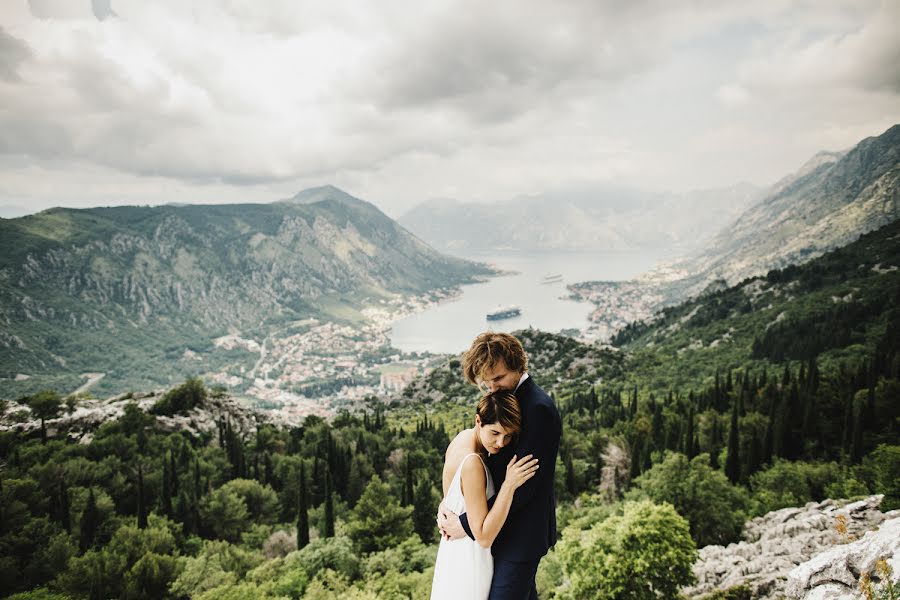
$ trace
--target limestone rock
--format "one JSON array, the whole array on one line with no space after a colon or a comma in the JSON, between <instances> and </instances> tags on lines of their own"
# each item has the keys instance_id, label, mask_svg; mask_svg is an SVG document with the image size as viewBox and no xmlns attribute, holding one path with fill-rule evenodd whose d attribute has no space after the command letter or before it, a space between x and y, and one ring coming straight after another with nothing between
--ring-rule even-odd
<instances>
[{"instance_id":1,"label":"limestone rock","mask_svg":"<svg viewBox=\"0 0 900 600\"><path fill-rule=\"evenodd\" d=\"M877 495L854 502L827 500L820 503L809 503L801 508L787 508L771 512L746 523L742 541L725 547L712 545L700 549L698 560L693 567L698 584L682 591L688 597L698 597L712 592L743 584L750 588L755 598L771 599L783 597L788 576L797 566L836 546L861 537L895 513L882 513L878 509L883 496ZM843 521L847 530L842 534L838 532L838 521ZM851 585L856 581L844 578L832 580L836 584L846 581ZM822 588L820 594L830 593L829 589ZM831 596L817 596L823 599Z\"/></svg>"},{"instance_id":2,"label":"limestone rock","mask_svg":"<svg viewBox=\"0 0 900 600\"><path fill-rule=\"evenodd\" d=\"M876 565L879 560L886 560L891 567L892 579L896 585L900 584L900 511L893 511L887 514L895 516L882 523L877 530L868 532L860 539L851 543L838 546L817 555L813 559L798 566L790 572L785 592L789 598L801 598L805 600L816 600L828 598L863 598L859 588L859 579L864 572L871 575L873 582L877 582L878 572Z\"/></svg>"}]
</instances>

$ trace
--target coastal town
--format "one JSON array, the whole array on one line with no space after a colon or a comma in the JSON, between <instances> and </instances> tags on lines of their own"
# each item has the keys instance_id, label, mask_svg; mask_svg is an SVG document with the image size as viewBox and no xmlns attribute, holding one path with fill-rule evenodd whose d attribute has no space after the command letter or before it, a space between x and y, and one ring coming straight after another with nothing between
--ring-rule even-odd
<instances>
[{"instance_id":1,"label":"coastal town","mask_svg":"<svg viewBox=\"0 0 900 600\"><path fill-rule=\"evenodd\" d=\"M225 386L237 397L255 407L276 412L282 420L300 423L308 414L329 417L341 410L352 410L370 403L373 398L386 403L399 398L403 389L417 377L428 373L445 359L445 355L422 352L404 353L391 346L391 328L397 320L428 309L442 302L451 301L461 293L458 289L439 289L424 295L383 300L361 311L362 318L359 323L347 324L309 319L294 322L260 341L234 333L214 340L215 347L226 351L243 350L247 356L256 355L255 361L241 360L224 369L204 374L207 384ZM651 318L664 299L658 287L647 281L594 281L568 285L569 299L594 304L587 327L569 333L584 342L605 344L628 323Z\"/></svg>"},{"instance_id":2,"label":"coastal town","mask_svg":"<svg viewBox=\"0 0 900 600\"><path fill-rule=\"evenodd\" d=\"M343 409L358 407L372 397L386 402L395 397L418 375L427 374L442 357L425 353L402 353L390 346L391 326L395 321L455 297L460 291L453 289L440 289L418 296L393 298L361 310L363 319L357 324L343 324L310 319L295 322L260 341L234 333L214 340L215 347L226 351L243 350L249 355L257 354L258 358L251 367L247 361L237 361L226 369L202 375L208 385L220 385L229 388L235 396L256 407L277 412L285 421L300 422L308 415L327 417Z\"/></svg>"}]
</instances>

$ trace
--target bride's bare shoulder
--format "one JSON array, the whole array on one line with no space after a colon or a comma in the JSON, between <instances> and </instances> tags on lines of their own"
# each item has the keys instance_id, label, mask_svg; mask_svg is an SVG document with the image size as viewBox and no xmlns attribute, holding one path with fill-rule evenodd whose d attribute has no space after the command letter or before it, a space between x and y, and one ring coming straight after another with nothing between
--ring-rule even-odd
<instances>
[{"instance_id":1,"label":"bride's bare shoulder","mask_svg":"<svg viewBox=\"0 0 900 600\"><path fill-rule=\"evenodd\" d=\"M458 455L461 453L467 453L471 452L472 442L472 429L465 429L458 433L449 444L445 452L445 460L450 457Z\"/></svg>"}]
</instances>

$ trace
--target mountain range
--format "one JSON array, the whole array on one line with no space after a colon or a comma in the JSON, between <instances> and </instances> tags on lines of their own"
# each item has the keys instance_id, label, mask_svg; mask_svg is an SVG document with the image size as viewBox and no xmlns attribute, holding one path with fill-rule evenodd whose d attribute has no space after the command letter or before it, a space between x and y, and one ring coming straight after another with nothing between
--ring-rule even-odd
<instances>
[{"instance_id":1,"label":"mountain range","mask_svg":"<svg viewBox=\"0 0 900 600\"><path fill-rule=\"evenodd\" d=\"M749 184L739 184L728 188L681 193L654 193L612 186L569 186L542 193L518 197L508 201L490 204L471 203L445 199L431 200L418 205L398 219L399 223L434 247L446 251L460 253L505 250L532 252L552 250L569 251L629 251L653 249L679 253L690 252L710 239L715 232L760 198L761 189Z\"/></svg>"},{"instance_id":2,"label":"mountain range","mask_svg":"<svg viewBox=\"0 0 900 600\"><path fill-rule=\"evenodd\" d=\"M69 382L83 371L105 371L108 382L139 375L150 385L184 376L184 367L176 367L182 356L209 352L215 337L238 332L266 332L312 316L328 321L359 322L361 309L404 295L414 295L438 288L455 286L491 272L487 267L440 254L395 223L373 205L329 186L305 191L287 200L266 204L94 208L81 210L57 208L17 219L0 220L0 358L5 396L21 387ZM14 380L20 373L38 379L19 385Z\"/></svg>"},{"instance_id":3,"label":"mountain range","mask_svg":"<svg viewBox=\"0 0 900 600\"><path fill-rule=\"evenodd\" d=\"M794 173L775 184L762 199L721 230L706 246L676 267L690 274L677 284L681 297L694 295L714 280L723 280L729 284L788 265L807 261L831 249L850 243L859 236L900 218L900 125L895 125L880 135L866 138L847 152L820 152Z\"/></svg>"}]
</instances>

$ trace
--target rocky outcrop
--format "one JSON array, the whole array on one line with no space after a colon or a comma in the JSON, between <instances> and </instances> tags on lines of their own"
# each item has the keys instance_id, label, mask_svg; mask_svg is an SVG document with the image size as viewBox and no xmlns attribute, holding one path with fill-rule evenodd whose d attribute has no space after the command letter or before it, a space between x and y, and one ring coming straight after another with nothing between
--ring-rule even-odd
<instances>
[{"instance_id":1,"label":"rocky outcrop","mask_svg":"<svg viewBox=\"0 0 900 600\"><path fill-rule=\"evenodd\" d=\"M773 599L784 597L788 576L795 568L823 552L861 537L887 519L900 516L900 512L882 513L878 509L883 496L877 495L854 502L829 500L819 503L809 503L801 508L787 508L772 512L752 520L745 526L744 541L724 547L715 545L701 548L694 569L698 584L683 591L686 596L695 597L743 584L749 587L755 598Z\"/></svg>"},{"instance_id":2,"label":"rocky outcrop","mask_svg":"<svg viewBox=\"0 0 900 600\"><path fill-rule=\"evenodd\" d=\"M895 586L900 586L900 513L882 523L878 530L865 533L861 539L851 543L835 547L820 554L792 570L789 575L786 588L786 597L807 600L824 600L858 598L866 598L860 589L860 578L865 574L870 578L872 587L882 588L887 582L882 580L885 576L889 577Z\"/></svg>"},{"instance_id":3,"label":"rocky outcrop","mask_svg":"<svg viewBox=\"0 0 900 600\"><path fill-rule=\"evenodd\" d=\"M216 432L218 422L223 419L229 421L233 429L243 435L252 435L260 424L271 421L274 413L255 410L243 406L231 398L226 397L209 397L196 407L184 413L170 416L155 415L156 427L167 432L181 431L193 436ZM133 403L147 413L162 396L162 392L133 394L126 397L115 397L104 400L82 400L72 412L46 422L48 438L63 436L70 440L85 444L90 443L96 430L106 422L118 419L124 414L126 405ZM30 408L15 402L10 402L4 414L0 416L0 431L14 431L38 434L41 427L39 420L30 418Z\"/></svg>"}]
</instances>

